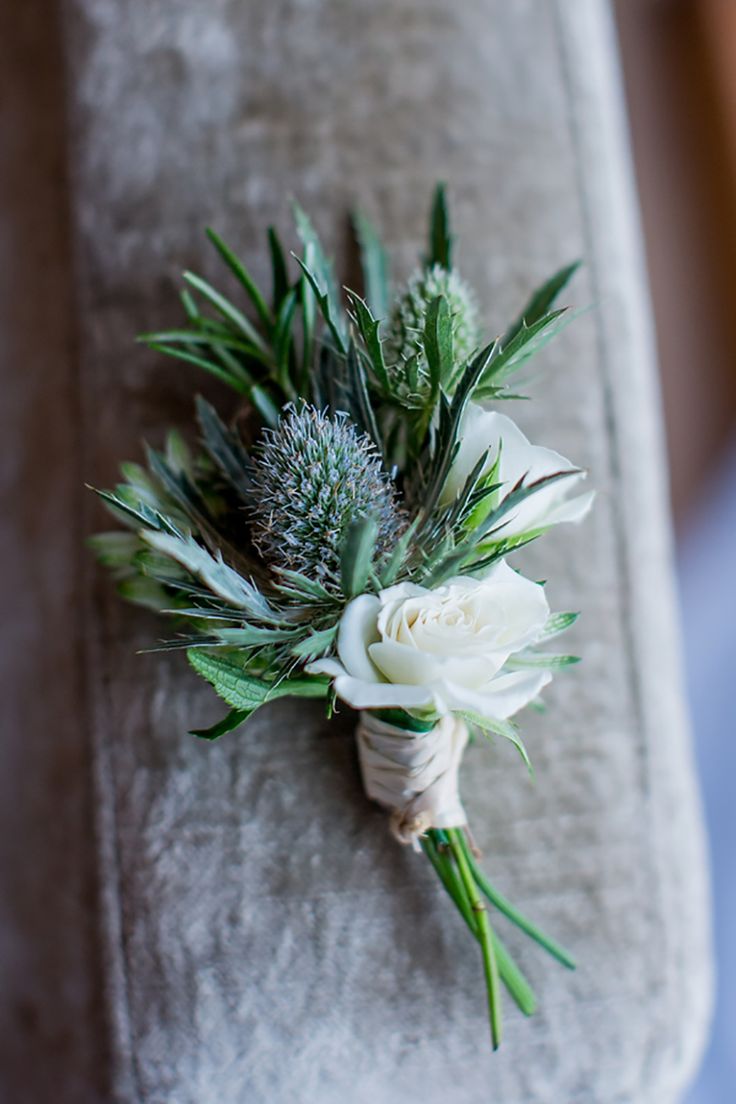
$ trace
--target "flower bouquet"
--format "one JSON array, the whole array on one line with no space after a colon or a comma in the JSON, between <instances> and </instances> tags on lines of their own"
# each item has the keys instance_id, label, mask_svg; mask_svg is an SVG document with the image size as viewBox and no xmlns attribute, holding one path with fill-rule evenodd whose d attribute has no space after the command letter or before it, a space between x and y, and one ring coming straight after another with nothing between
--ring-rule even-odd
<instances>
[{"instance_id":1,"label":"flower bouquet","mask_svg":"<svg viewBox=\"0 0 736 1104\"><path fill-rule=\"evenodd\" d=\"M330 716L340 700L359 712L355 737L366 794L386 808L393 836L426 856L480 948L494 1048L501 1041L501 982L527 1015L536 1007L532 989L491 925L490 904L569 968L572 957L515 909L482 872L459 792L458 770L469 739L503 737L530 763L513 716L538 699L553 673L576 659L542 650L575 620L575 613L551 613L542 587L511 568L506 557L559 523L581 520L593 495L577 493L584 474L558 453L531 444L511 419L495 408L511 394L508 382L568 319L554 304L576 266L559 271L533 295L517 320L498 338L483 342L475 297L456 269L444 189L433 196L427 254L404 286L392 291L386 255L373 226L363 214L354 219L364 275L363 292L341 291L310 220L294 207L302 254L290 262L273 227L267 231L273 289L264 294L236 254L211 230L208 236L239 287L236 301L194 273L184 273L184 326L142 336L149 347L198 366L232 388L240 400L227 422L202 397L196 400L200 445L194 450L172 431L163 452L147 449L147 467L125 462L122 484L99 495L126 528L93 536L94 550L116 576L122 596L171 617L176 632L158 648L185 648L191 665L230 707L218 723L193 735L212 741L241 726L260 706L285 695L323 699Z\"/></svg>"}]
</instances>

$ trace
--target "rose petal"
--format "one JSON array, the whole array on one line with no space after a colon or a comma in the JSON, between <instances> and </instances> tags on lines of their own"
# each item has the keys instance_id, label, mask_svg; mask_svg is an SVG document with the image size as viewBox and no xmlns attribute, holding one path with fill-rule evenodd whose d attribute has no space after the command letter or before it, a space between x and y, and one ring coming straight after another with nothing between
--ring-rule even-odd
<instances>
[{"instance_id":1,"label":"rose petal","mask_svg":"<svg viewBox=\"0 0 736 1104\"><path fill-rule=\"evenodd\" d=\"M348 674L372 682L383 681L380 674L370 660L367 649L369 644L380 639L376 624L381 605L379 598L373 595L363 594L352 600L344 610L338 631L337 646L338 654Z\"/></svg>"},{"instance_id":2,"label":"rose petal","mask_svg":"<svg viewBox=\"0 0 736 1104\"><path fill-rule=\"evenodd\" d=\"M551 674L547 671L521 671L498 676L481 692L472 690L455 683L445 683L442 687L442 694L451 710L468 710L489 718L507 719L531 702L551 680Z\"/></svg>"},{"instance_id":3,"label":"rose petal","mask_svg":"<svg viewBox=\"0 0 736 1104\"><path fill-rule=\"evenodd\" d=\"M335 681L334 687L337 695L349 705L356 709L402 708L406 709L419 708L434 704L434 696L429 688L362 681L347 675L341 675Z\"/></svg>"}]
</instances>

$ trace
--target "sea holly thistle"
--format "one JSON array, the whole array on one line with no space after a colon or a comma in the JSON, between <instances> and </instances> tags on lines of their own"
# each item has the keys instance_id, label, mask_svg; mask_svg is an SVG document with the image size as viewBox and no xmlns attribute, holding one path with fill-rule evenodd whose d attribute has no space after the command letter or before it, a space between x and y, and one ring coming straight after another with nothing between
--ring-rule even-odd
<instances>
[{"instance_id":1,"label":"sea holly thistle","mask_svg":"<svg viewBox=\"0 0 736 1104\"><path fill-rule=\"evenodd\" d=\"M203 397L196 398L197 442L170 432L163 449L145 448L145 464L123 463L121 482L100 498L124 529L95 535L90 544L126 599L160 612L173 628L152 650L186 649L191 666L225 702L229 710L214 726L193 733L209 742L237 729L265 704L287 695L323 699L330 716L337 698L361 712L358 745L367 792L390 809L393 834L423 850L480 946L494 1047L501 1035L499 987L503 983L526 1015L534 1012L535 995L489 922L484 899L568 967L573 960L501 896L479 868L457 792L457 772L469 725L487 736L508 739L530 764L514 715L538 696L553 674L577 662L577 656L546 652L548 643L573 624L576 614L550 614L542 589L510 568L505 557L562 521L580 520L590 504L590 496L568 497L583 474L557 453L530 443L513 423L485 407L513 395L510 381L570 318L556 303L577 265L564 267L536 291L513 323L494 337L482 336L476 296L458 272L445 189L434 191L425 255L404 286L391 286L388 254L373 223L362 211L352 216L364 275L362 290L344 289L307 213L293 205L300 254L289 254L273 226L267 230L270 284L263 290L239 255L211 229L207 236L237 292L232 296L194 272L183 273L183 324L141 336L144 345L206 371L238 395L225 419Z\"/></svg>"},{"instance_id":2,"label":"sea holly thistle","mask_svg":"<svg viewBox=\"0 0 736 1104\"><path fill-rule=\"evenodd\" d=\"M327 588L339 587L341 562L351 526L369 517L375 521L374 549L379 556L393 546L405 522L397 504L397 491L383 468L375 446L366 434L360 434L345 414L328 416L307 405L299 409L287 408L276 429L266 431L253 453L250 505L253 540L264 560L278 569L285 568L320 581Z\"/></svg>"}]
</instances>

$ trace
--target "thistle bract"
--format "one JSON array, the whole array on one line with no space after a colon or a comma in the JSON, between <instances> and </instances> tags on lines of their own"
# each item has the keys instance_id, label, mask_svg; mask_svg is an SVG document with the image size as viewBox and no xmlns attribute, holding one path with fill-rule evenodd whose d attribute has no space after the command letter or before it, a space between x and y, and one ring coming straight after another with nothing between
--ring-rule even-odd
<instances>
[{"instance_id":1,"label":"thistle bract","mask_svg":"<svg viewBox=\"0 0 736 1104\"><path fill-rule=\"evenodd\" d=\"M414 393L421 398L429 388L429 371L422 340L429 306L439 295L446 299L451 314L455 364L463 365L477 348L480 336L477 306L471 289L456 272L435 264L427 269L416 269L403 291L396 300L389 317L384 350L393 385L400 396ZM451 381L443 380L444 389L450 390Z\"/></svg>"},{"instance_id":2,"label":"thistle bract","mask_svg":"<svg viewBox=\"0 0 736 1104\"><path fill-rule=\"evenodd\" d=\"M255 450L251 506L253 540L267 564L319 577L323 582L338 578L341 552L350 526L357 520L371 515L378 525L377 552L385 551L402 527L393 483L383 470L379 454L368 436L359 434L344 413L330 416L306 405L302 409L288 408L276 429L264 431L262 442Z\"/></svg>"}]
</instances>

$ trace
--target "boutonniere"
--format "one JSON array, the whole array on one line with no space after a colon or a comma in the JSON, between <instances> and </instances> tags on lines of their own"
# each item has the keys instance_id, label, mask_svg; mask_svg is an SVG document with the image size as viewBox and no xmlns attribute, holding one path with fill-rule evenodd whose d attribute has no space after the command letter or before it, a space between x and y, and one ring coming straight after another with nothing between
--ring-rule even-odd
<instances>
[{"instance_id":1,"label":"boutonniere","mask_svg":"<svg viewBox=\"0 0 736 1104\"><path fill-rule=\"evenodd\" d=\"M550 611L543 586L522 576L507 558L560 523L580 521L593 497L580 489L585 474L559 453L531 443L501 408L513 376L568 320L554 304L576 267L564 268L538 289L512 325L491 341L482 336L477 299L455 266L444 189L436 189L426 254L404 286L394 287L388 279L388 259L373 225L362 214L354 219L365 273L361 291L341 290L308 216L294 208L302 255L289 258L273 228L268 233L273 288L263 292L239 257L212 231L208 237L240 288L233 300L195 273L184 273L182 325L141 338L153 349L200 367L230 387L237 397L226 419L201 397L196 400L197 446L172 431L162 451L147 449L147 466L124 463L122 484L99 494L124 528L92 537L97 556L114 572L123 597L159 611L174 627L158 648L185 649L190 663L229 706L220 722L193 734L209 742L242 727L259 707L285 694L323 699L329 716L340 702L358 711L355 739L367 796L384 806L393 837L427 857L477 944L487 989L492 1046L501 1039L501 983L527 1015L537 1003L528 982L495 931L492 910L498 910L564 965L574 967L571 956L518 911L483 873L459 788L459 769L470 738L505 738L530 762L514 717L526 706L536 704L552 676L576 659L547 648L577 616Z\"/></svg>"}]
</instances>

